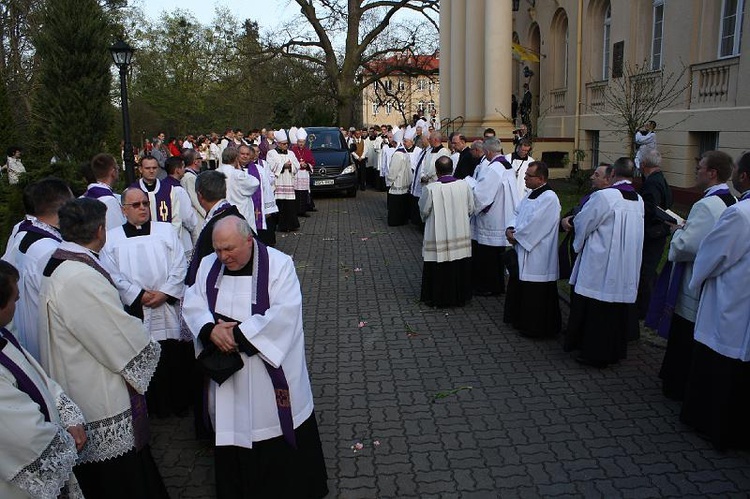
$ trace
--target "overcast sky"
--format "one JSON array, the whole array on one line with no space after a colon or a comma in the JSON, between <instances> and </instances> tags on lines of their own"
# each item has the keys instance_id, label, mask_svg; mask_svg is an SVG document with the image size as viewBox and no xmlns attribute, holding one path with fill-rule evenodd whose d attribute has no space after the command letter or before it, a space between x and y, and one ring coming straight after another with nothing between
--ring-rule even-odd
<instances>
[{"instance_id":1,"label":"overcast sky","mask_svg":"<svg viewBox=\"0 0 750 499\"><path fill-rule=\"evenodd\" d=\"M202 23L207 24L213 19L216 5L230 8L236 17L241 21L248 18L258 21L262 28L269 28L275 26L282 20L287 19L298 12L296 4L288 0L144 0L138 0L131 2L140 6L148 17L155 19L164 11L171 12L177 10L190 12Z\"/></svg>"}]
</instances>

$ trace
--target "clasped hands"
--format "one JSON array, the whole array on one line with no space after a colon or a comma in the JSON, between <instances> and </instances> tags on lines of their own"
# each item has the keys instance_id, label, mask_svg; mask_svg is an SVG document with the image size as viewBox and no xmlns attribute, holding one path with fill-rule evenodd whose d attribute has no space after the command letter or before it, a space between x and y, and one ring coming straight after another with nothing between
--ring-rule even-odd
<instances>
[{"instance_id":1,"label":"clasped hands","mask_svg":"<svg viewBox=\"0 0 750 499\"><path fill-rule=\"evenodd\" d=\"M235 352L238 351L238 345L234 338L233 328L239 324L238 322L226 322L221 319L218 322L213 328L210 334L210 339L216 346L221 351L225 353Z\"/></svg>"},{"instance_id":2,"label":"clasped hands","mask_svg":"<svg viewBox=\"0 0 750 499\"><path fill-rule=\"evenodd\" d=\"M142 306L150 308L155 308L160 306L167 301L168 297L165 293L158 291L153 291L145 290L141 299Z\"/></svg>"}]
</instances>

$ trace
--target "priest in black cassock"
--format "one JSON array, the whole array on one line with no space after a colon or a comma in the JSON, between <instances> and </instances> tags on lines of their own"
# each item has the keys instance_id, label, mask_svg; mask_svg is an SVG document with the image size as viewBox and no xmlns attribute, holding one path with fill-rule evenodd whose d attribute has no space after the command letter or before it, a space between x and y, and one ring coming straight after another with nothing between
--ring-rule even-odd
<instances>
[{"instance_id":1,"label":"priest in black cassock","mask_svg":"<svg viewBox=\"0 0 750 499\"><path fill-rule=\"evenodd\" d=\"M505 306L505 323L511 323L523 336L534 337L544 337L555 336L560 332L561 322L557 284L558 274L558 226L560 218L560 203L556 194L548 183L549 171L545 162L535 161L529 164L525 174L525 187L531 191L520 203L516 210L513 225L507 228L506 236L517 253L518 273L512 272L508 284Z\"/></svg>"},{"instance_id":2,"label":"priest in black cassock","mask_svg":"<svg viewBox=\"0 0 750 499\"><path fill-rule=\"evenodd\" d=\"M692 291L701 293L696 321L691 369L680 419L708 437L717 448L750 448L750 404L748 397L750 390L750 290L746 280L750 272L750 154L746 154L739 159L733 175L734 187L743 194L738 202L724 210L719 219L700 245L693 267L693 274L689 286Z\"/></svg>"},{"instance_id":3,"label":"priest in black cassock","mask_svg":"<svg viewBox=\"0 0 750 499\"><path fill-rule=\"evenodd\" d=\"M626 357L628 325L632 316L631 309L636 300L641 259L644 228L643 222L644 212L643 202L632 185L634 165L630 158L621 157L612 166L613 177L611 186L594 192L573 221L575 232L573 248L578 255L569 281L572 286L571 307L566 337L566 350L579 349L578 362L601 368Z\"/></svg>"}]
</instances>

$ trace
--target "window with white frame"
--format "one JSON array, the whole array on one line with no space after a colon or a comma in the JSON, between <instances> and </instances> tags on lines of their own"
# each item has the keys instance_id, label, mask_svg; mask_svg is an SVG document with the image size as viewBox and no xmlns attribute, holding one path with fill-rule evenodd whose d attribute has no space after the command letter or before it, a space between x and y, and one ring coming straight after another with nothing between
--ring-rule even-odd
<instances>
[{"instance_id":1,"label":"window with white frame","mask_svg":"<svg viewBox=\"0 0 750 499\"><path fill-rule=\"evenodd\" d=\"M421 79L421 78L417 80L417 87L419 91L423 91L425 88L425 83L424 79Z\"/></svg>"},{"instance_id":2,"label":"window with white frame","mask_svg":"<svg viewBox=\"0 0 750 499\"><path fill-rule=\"evenodd\" d=\"M611 5L607 7L604 17L603 30L603 43L602 76L602 80L607 80L609 76L610 59L611 55L610 49L611 33Z\"/></svg>"},{"instance_id":3,"label":"window with white frame","mask_svg":"<svg viewBox=\"0 0 750 499\"><path fill-rule=\"evenodd\" d=\"M418 104L418 111L423 112L424 112L425 107L425 103L423 101L419 101Z\"/></svg>"},{"instance_id":4,"label":"window with white frame","mask_svg":"<svg viewBox=\"0 0 750 499\"><path fill-rule=\"evenodd\" d=\"M744 0L723 0L720 31L719 50L719 57L729 57L738 55L740 51L741 33L744 8Z\"/></svg>"},{"instance_id":5,"label":"window with white frame","mask_svg":"<svg viewBox=\"0 0 750 499\"><path fill-rule=\"evenodd\" d=\"M430 80L428 84L428 89L431 93L432 92L435 90L435 86L436 84L434 81Z\"/></svg>"},{"instance_id":6,"label":"window with white frame","mask_svg":"<svg viewBox=\"0 0 750 499\"><path fill-rule=\"evenodd\" d=\"M664 0L654 0L653 5L653 26L652 39L651 62L651 69L655 71L661 69L662 65L662 59L664 10Z\"/></svg>"},{"instance_id":7,"label":"window with white frame","mask_svg":"<svg viewBox=\"0 0 750 499\"><path fill-rule=\"evenodd\" d=\"M387 79L385 84L385 88L387 91L391 91L392 89L392 81L389 79Z\"/></svg>"},{"instance_id":8,"label":"window with white frame","mask_svg":"<svg viewBox=\"0 0 750 499\"><path fill-rule=\"evenodd\" d=\"M390 115L392 111L392 104L390 101L385 104L386 115Z\"/></svg>"},{"instance_id":9,"label":"window with white frame","mask_svg":"<svg viewBox=\"0 0 750 499\"><path fill-rule=\"evenodd\" d=\"M378 114L378 110L379 106L377 102L373 102L372 105L372 115L376 116Z\"/></svg>"},{"instance_id":10,"label":"window with white frame","mask_svg":"<svg viewBox=\"0 0 750 499\"><path fill-rule=\"evenodd\" d=\"M431 100L428 104L427 107L429 113L431 113L435 112L435 102Z\"/></svg>"},{"instance_id":11,"label":"window with white frame","mask_svg":"<svg viewBox=\"0 0 750 499\"><path fill-rule=\"evenodd\" d=\"M398 90L400 91L404 91L406 85L404 81L400 80L398 82Z\"/></svg>"}]
</instances>

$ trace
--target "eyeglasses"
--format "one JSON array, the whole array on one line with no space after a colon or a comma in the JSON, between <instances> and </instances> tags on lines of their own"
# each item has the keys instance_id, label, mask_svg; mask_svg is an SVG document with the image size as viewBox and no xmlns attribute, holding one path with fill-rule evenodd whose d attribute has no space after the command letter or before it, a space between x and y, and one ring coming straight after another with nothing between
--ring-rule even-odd
<instances>
[{"instance_id":1,"label":"eyeglasses","mask_svg":"<svg viewBox=\"0 0 750 499\"><path fill-rule=\"evenodd\" d=\"M130 206L136 209L140 208L142 206L147 209L150 205L150 201L138 201L140 202L128 203L123 204L123 206Z\"/></svg>"}]
</instances>

